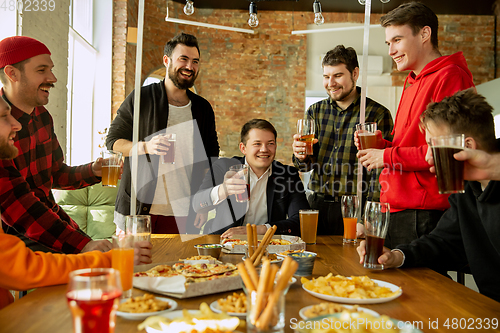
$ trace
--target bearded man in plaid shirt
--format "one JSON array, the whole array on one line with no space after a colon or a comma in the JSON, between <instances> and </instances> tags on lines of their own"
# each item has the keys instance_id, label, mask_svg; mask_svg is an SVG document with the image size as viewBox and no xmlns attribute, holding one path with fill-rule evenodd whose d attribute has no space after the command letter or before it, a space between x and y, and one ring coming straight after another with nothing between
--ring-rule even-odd
<instances>
[{"instance_id":1,"label":"bearded man in plaid shirt","mask_svg":"<svg viewBox=\"0 0 500 333\"><path fill-rule=\"evenodd\" d=\"M100 182L102 162L100 158L96 162L76 167L70 167L63 162L63 153L53 129L52 115L42 106L48 103L49 92L57 80L52 71L53 65L48 48L42 43L33 38L22 36L4 38L0 43L0 79L4 87L0 93L10 105L12 115L22 126L17 135L13 133L10 138L20 153L14 160L0 160L0 205L3 229L7 233L15 235L22 239L31 249L48 252L76 253L97 250L104 252L111 249L111 243L106 240L92 241L64 211L56 203L51 192L51 188L67 189L77 189Z\"/></svg>"},{"instance_id":2,"label":"bearded man in plaid shirt","mask_svg":"<svg viewBox=\"0 0 500 333\"><path fill-rule=\"evenodd\" d=\"M343 220L340 208L340 199L342 195L356 195L357 177L357 160L356 155L358 151L354 143L355 125L361 122L376 122L378 130L377 137L382 137L388 140L392 140L393 121L389 110L371 99L366 98L365 120L360 119L360 96L361 88L355 86L359 75L359 66L355 50L350 47L346 48L342 45L338 45L332 50L328 51L322 61L323 73L323 84L329 97L310 106L306 113L306 118L315 120L316 130L313 155L305 155L305 142L298 141L301 135L294 135L293 150L293 163L301 171L305 172L313 170L308 188L314 192L308 199L311 208L319 210L318 227L318 235L343 235ZM377 200L380 194L378 179L379 173L374 172L370 174L364 170L362 195L357 194L365 201L368 195L368 200Z\"/></svg>"}]
</instances>

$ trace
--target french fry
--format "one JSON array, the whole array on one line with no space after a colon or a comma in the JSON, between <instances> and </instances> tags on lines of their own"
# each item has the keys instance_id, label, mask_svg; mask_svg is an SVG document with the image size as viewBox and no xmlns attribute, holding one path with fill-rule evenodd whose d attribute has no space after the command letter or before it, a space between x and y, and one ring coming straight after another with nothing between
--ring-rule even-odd
<instances>
[{"instance_id":1,"label":"french fry","mask_svg":"<svg viewBox=\"0 0 500 333\"><path fill-rule=\"evenodd\" d=\"M253 231L252 227L248 222L246 225L247 237L248 255L251 258L254 252L253 235Z\"/></svg>"},{"instance_id":2,"label":"french fry","mask_svg":"<svg viewBox=\"0 0 500 333\"><path fill-rule=\"evenodd\" d=\"M251 292L256 290L256 288L250 277L250 276L245 267L244 263L238 263L237 266L241 277L247 289L247 290Z\"/></svg>"}]
</instances>

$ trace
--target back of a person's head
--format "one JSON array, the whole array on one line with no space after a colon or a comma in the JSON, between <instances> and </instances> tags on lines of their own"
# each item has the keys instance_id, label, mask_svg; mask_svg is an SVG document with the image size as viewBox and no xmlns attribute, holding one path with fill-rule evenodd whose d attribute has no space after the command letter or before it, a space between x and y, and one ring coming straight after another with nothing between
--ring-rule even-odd
<instances>
[{"instance_id":1,"label":"back of a person's head","mask_svg":"<svg viewBox=\"0 0 500 333\"><path fill-rule=\"evenodd\" d=\"M401 5L381 17L380 22L383 27L408 25L411 29L414 36L425 26L429 26L431 29L431 42L434 48L438 49L438 29L439 23L436 14L427 6L420 2L409 2Z\"/></svg>"},{"instance_id":2,"label":"back of a person's head","mask_svg":"<svg viewBox=\"0 0 500 333\"><path fill-rule=\"evenodd\" d=\"M351 47L344 48L344 45L337 45L335 48L327 52L323 59L322 63L322 67L329 66L336 66L340 64L345 64L350 73L352 73L356 67L360 67L359 66L357 55L355 50Z\"/></svg>"},{"instance_id":3,"label":"back of a person's head","mask_svg":"<svg viewBox=\"0 0 500 333\"><path fill-rule=\"evenodd\" d=\"M275 140L277 137L277 132L275 128L269 121L262 119L253 119L244 124L241 130L240 137L241 142L245 144L245 146L248 139L248 138L250 130L255 129L266 130L274 134Z\"/></svg>"},{"instance_id":4,"label":"back of a person's head","mask_svg":"<svg viewBox=\"0 0 500 333\"><path fill-rule=\"evenodd\" d=\"M184 33L180 33L169 41L166 44L164 48L164 55L166 55L170 58L175 48L178 44L182 44L188 47L196 47L200 55L200 51L197 39L194 35L192 35Z\"/></svg>"},{"instance_id":5,"label":"back of a person's head","mask_svg":"<svg viewBox=\"0 0 500 333\"><path fill-rule=\"evenodd\" d=\"M449 127L452 134L465 134L466 137L471 137L480 145L480 149L490 152L496 151L496 141L493 114L492 116L493 108L482 95L477 94L473 88L458 92L451 96L443 99L441 102L435 102L428 105L427 110L420 116L425 127L426 121L432 121L439 126L443 125Z\"/></svg>"}]
</instances>

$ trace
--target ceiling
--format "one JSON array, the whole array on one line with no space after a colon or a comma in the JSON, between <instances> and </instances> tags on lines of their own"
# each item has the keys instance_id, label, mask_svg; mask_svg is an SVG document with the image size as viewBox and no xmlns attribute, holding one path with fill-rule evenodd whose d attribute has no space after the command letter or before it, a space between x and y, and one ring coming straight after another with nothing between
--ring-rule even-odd
<instances>
[{"instance_id":1,"label":"ceiling","mask_svg":"<svg viewBox=\"0 0 500 333\"><path fill-rule=\"evenodd\" d=\"M460 15L493 15L493 5L496 0L419 0L429 7L437 14ZM312 5L315 0L255 0L259 11L266 10L270 10L275 11L279 10L286 11L312 11ZM229 9L242 10L248 10L249 6L249 0L193 0L195 8ZM360 5L357 0L320 0L323 12L349 12L360 13L364 12L364 6ZM386 4L381 3L380 0L372 0L372 13L386 13L408 0L391 0ZM185 3L185 0L173 0L176 2Z\"/></svg>"}]
</instances>

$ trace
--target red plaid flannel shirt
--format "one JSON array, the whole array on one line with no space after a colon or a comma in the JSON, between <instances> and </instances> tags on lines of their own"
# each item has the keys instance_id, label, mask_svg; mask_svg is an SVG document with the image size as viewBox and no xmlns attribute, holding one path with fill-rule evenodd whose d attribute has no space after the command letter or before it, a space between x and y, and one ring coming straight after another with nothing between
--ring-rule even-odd
<instances>
[{"instance_id":1,"label":"red plaid flannel shirt","mask_svg":"<svg viewBox=\"0 0 500 333\"><path fill-rule=\"evenodd\" d=\"M63 153L53 130L53 120L48 111L43 107L37 107L31 114L27 114L12 105L12 115L21 123L22 127L15 139L15 145L19 150L19 154L14 160L0 160L0 201L2 222L12 227L29 238L57 251L65 253L79 253L91 239L79 227L56 203L51 192L52 188L69 190L81 188L99 182L100 178L94 176L92 170L92 163L76 167L71 167L63 163Z\"/></svg>"}]
</instances>

